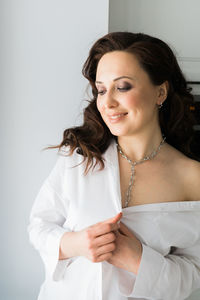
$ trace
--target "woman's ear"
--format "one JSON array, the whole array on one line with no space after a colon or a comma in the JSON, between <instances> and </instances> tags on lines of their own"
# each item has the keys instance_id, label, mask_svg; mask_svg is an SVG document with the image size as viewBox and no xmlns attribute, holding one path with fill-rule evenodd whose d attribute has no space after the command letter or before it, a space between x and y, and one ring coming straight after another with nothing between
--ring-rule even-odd
<instances>
[{"instance_id":1,"label":"woman's ear","mask_svg":"<svg viewBox=\"0 0 200 300\"><path fill-rule=\"evenodd\" d=\"M159 105L165 101L167 97L169 88L169 84L168 81L166 81L162 83L158 88L158 100L157 104Z\"/></svg>"}]
</instances>

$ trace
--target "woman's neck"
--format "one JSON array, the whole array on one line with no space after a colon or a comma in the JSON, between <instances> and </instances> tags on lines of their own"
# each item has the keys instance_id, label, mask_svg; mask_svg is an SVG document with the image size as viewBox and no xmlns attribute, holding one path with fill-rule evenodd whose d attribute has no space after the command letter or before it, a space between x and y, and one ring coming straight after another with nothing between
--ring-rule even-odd
<instances>
[{"instance_id":1,"label":"woman's neck","mask_svg":"<svg viewBox=\"0 0 200 300\"><path fill-rule=\"evenodd\" d=\"M122 150L126 155L127 157L133 161L138 161L142 159L146 156L151 154L154 150L157 150L163 138L162 134L159 128L156 132L154 130L152 133L148 132L144 133L140 133L130 136L119 136L118 139L118 143L120 146Z\"/></svg>"}]
</instances>

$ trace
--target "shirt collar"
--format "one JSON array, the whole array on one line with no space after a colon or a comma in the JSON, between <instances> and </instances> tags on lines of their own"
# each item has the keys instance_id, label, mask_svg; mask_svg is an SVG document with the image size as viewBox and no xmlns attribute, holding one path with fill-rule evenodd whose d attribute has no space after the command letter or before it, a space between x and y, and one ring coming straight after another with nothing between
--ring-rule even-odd
<instances>
[{"instance_id":1,"label":"shirt collar","mask_svg":"<svg viewBox=\"0 0 200 300\"><path fill-rule=\"evenodd\" d=\"M105 160L105 162L115 166L118 164L118 158L116 142L114 138L111 141L111 142L107 149L102 155L102 156Z\"/></svg>"}]
</instances>

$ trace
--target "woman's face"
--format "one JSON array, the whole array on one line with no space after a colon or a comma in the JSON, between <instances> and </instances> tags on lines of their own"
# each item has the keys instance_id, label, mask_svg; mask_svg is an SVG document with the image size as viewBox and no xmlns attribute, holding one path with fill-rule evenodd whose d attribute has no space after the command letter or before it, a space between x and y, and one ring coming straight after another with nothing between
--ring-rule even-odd
<instances>
[{"instance_id":1,"label":"woman's face","mask_svg":"<svg viewBox=\"0 0 200 300\"><path fill-rule=\"evenodd\" d=\"M159 104L163 101L160 98L160 86L156 86L152 84L148 75L140 66L136 57L132 54L122 51L115 51L104 54L98 63L96 75L96 85L98 92L97 103L97 107L104 121L113 135L120 136L129 136L133 134L138 133L145 129L146 126L155 126L158 122L158 109L156 103Z\"/></svg>"}]
</instances>

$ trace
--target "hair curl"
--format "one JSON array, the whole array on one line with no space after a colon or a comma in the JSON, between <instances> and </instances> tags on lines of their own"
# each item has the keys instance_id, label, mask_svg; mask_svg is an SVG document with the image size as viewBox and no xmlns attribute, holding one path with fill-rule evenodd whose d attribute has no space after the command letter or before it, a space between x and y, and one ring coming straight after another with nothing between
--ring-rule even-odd
<instances>
[{"instance_id":1,"label":"hair curl","mask_svg":"<svg viewBox=\"0 0 200 300\"><path fill-rule=\"evenodd\" d=\"M122 32L113 32L107 34L95 42L89 52L89 55L83 66L82 73L84 77L88 80L92 90L93 99L89 100L89 104L84 110L84 118L82 126L78 126L66 129L63 134L63 141L58 145L48 147L44 149L59 148L63 146L70 146L69 156L76 150L80 154L84 156L84 160L87 159L85 175L93 165L93 169L99 162L100 166L100 170L104 168L104 163L102 155L108 147L112 139L117 137L112 135L102 118L96 106L97 93L97 89L95 85L97 65L102 56L107 53L118 50L134 54L137 58L141 66L148 74L153 84L159 85L168 80L169 85L168 94L161 110L159 110L159 122L162 133L166 136L167 142L190 158L197 159L196 155L191 150L191 144L194 138L194 126L196 121L189 107L194 105L194 99L191 93L191 88L187 86L187 83L172 50L166 43L159 39L142 33Z\"/></svg>"}]
</instances>

